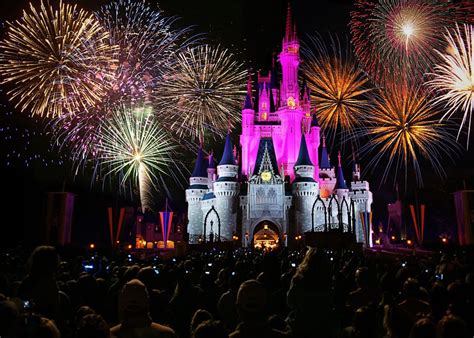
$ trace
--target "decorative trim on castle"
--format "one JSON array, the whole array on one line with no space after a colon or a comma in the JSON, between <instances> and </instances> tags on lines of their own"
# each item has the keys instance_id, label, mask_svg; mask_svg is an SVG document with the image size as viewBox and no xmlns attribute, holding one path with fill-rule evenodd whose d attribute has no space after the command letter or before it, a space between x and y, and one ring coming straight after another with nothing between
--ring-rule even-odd
<instances>
[{"instance_id":1,"label":"decorative trim on castle","mask_svg":"<svg viewBox=\"0 0 474 338\"><path fill-rule=\"evenodd\" d=\"M281 82L277 87L276 70L273 61L271 70L266 77L258 74L254 96L249 82L247 95L243 104L242 115L242 132L240 136L240 164L235 160L230 131L227 135L222 158L216 170L213 155L206 161L200 148L186 195L188 206L188 231L190 244L213 240L229 241L239 239L245 247L250 246L259 231L265 230L265 237L271 232L278 235L277 242L287 244L289 235L297 237L309 231L335 231L354 232L358 242L371 243L371 229L367 226L368 215L371 211L372 197L368 182L360 180L360 166L353 160L352 181L349 189L343 174L341 159L339 154L337 168L332 167L323 135L320 148L320 128L316 116L311 113L310 93L304 81L300 89L298 82L299 44L289 5L282 50L278 58L281 65Z\"/></svg>"}]
</instances>

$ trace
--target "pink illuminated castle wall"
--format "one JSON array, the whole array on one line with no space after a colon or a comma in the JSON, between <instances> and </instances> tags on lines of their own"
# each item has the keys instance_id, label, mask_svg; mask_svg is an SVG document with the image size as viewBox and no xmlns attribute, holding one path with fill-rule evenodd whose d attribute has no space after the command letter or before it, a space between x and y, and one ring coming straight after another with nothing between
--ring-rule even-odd
<instances>
[{"instance_id":1,"label":"pink illuminated castle wall","mask_svg":"<svg viewBox=\"0 0 474 338\"><path fill-rule=\"evenodd\" d=\"M320 136L320 129L317 123L312 123L311 109L309 91L303 82L301 89L298 83L298 69L300 61L299 50L300 46L296 33L296 27L292 22L292 17L289 6L288 11L285 34L282 45L282 50L278 57L278 61L281 65L282 79L280 84L276 84L275 63L267 76L258 75L258 82L255 98L252 98L251 88L249 83L247 96L244 108L242 112L242 133L240 137L242 174L250 176L254 169L260 138L271 137L274 145L279 168L284 170L285 175L289 175L292 181L295 177L294 168L299 152L302 132L306 134L306 141L311 161L315 164L319 163L318 158L318 151ZM315 180L319 178L318 168L316 165L314 176Z\"/></svg>"}]
</instances>

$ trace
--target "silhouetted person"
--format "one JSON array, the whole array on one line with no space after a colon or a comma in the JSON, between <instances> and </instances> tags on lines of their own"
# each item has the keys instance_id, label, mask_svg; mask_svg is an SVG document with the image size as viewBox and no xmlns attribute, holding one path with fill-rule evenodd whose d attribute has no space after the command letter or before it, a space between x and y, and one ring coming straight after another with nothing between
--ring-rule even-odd
<instances>
[{"instance_id":1,"label":"silhouetted person","mask_svg":"<svg viewBox=\"0 0 474 338\"><path fill-rule=\"evenodd\" d=\"M248 280L240 286L237 296L237 310L241 321L238 325L235 331L231 333L230 338L253 338L257 337L262 338L278 338L287 337L287 335L283 332L273 329L268 325L266 312L267 300L267 294L265 289L259 281L255 280Z\"/></svg>"},{"instance_id":2,"label":"silhouetted person","mask_svg":"<svg viewBox=\"0 0 474 338\"><path fill-rule=\"evenodd\" d=\"M418 320L417 320L411 329L409 338L436 338L436 330L435 325L430 318L422 318Z\"/></svg>"},{"instance_id":3,"label":"silhouetted person","mask_svg":"<svg viewBox=\"0 0 474 338\"><path fill-rule=\"evenodd\" d=\"M469 338L468 329L466 324L460 317L449 315L442 318L438 323L436 329L437 334L436 338Z\"/></svg>"},{"instance_id":4,"label":"silhouetted person","mask_svg":"<svg viewBox=\"0 0 474 338\"><path fill-rule=\"evenodd\" d=\"M194 314L191 320L190 326L190 330L191 336L195 333L194 332L199 325L204 322L210 320L214 319L213 318L212 314L205 310L201 309L198 309Z\"/></svg>"},{"instance_id":5,"label":"silhouetted person","mask_svg":"<svg viewBox=\"0 0 474 338\"><path fill-rule=\"evenodd\" d=\"M122 338L144 338L167 337L175 337L175 333L171 328L152 322L149 313L149 300L148 293L144 284L137 279L133 279L124 285L119 300L119 315L122 323L110 329L110 331L113 337Z\"/></svg>"},{"instance_id":6,"label":"silhouetted person","mask_svg":"<svg viewBox=\"0 0 474 338\"><path fill-rule=\"evenodd\" d=\"M110 331L108 325L105 321L100 315L94 314L88 314L83 317L79 322L76 329L76 333L75 338L110 338Z\"/></svg>"},{"instance_id":7,"label":"silhouetted person","mask_svg":"<svg viewBox=\"0 0 474 338\"><path fill-rule=\"evenodd\" d=\"M331 335L332 319L331 315L333 300L330 283L331 279L329 260L326 254L311 247L307 252L302 262L298 267L295 274L292 279L290 288L287 294L287 302L291 312L288 317L287 321L294 337L313 337L316 331L322 337L327 337Z\"/></svg>"},{"instance_id":8,"label":"silhouetted person","mask_svg":"<svg viewBox=\"0 0 474 338\"><path fill-rule=\"evenodd\" d=\"M401 309L405 312L412 323L416 321L419 316L428 315L431 313L431 309L430 304L420 299L420 288L419 284L417 280L413 278L408 278L405 282L403 286L403 294L405 298L402 302L398 304Z\"/></svg>"},{"instance_id":9,"label":"silhouetted person","mask_svg":"<svg viewBox=\"0 0 474 338\"><path fill-rule=\"evenodd\" d=\"M361 307L370 305L372 303L378 303L378 293L374 290L369 289L369 271L367 267L362 267L357 269L355 275L355 280L357 289L349 293L347 303L351 310L355 311Z\"/></svg>"},{"instance_id":10,"label":"silhouetted person","mask_svg":"<svg viewBox=\"0 0 474 338\"><path fill-rule=\"evenodd\" d=\"M14 333L15 327L19 314L19 312L15 304L12 301L4 300L0 302L0 337L5 338L14 338Z\"/></svg>"},{"instance_id":11,"label":"silhouetted person","mask_svg":"<svg viewBox=\"0 0 474 338\"><path fill-rule=\"evenodd\" d=\"M59 329L56 326L53 321L47 318L36 315L21 315L19 322L19 326L15 338L60 338L61 336Z\"/></svg>"},{"instance_id":12,"label":"silhouetted person","mask_svg":"<svg viewBox=\"0 0 474 338\"><path fill-rule=\"evenodd\" d=\"M344 330L343 337L348 338L377 338L377 327L378 326L374 325L376 318L374 310L366 306L361 307L355 312L352 325Z\"/></svg>"},{"instance_id":13,"label":"silhouetted person","mask_svg":"<svg viewBox=\"0 0 474 338\"><path fill-rule=\"evenodd\" d=\"M197 326L196 330L194 332L193 338L227 338L229 337L225 329L221 322L212 320L207 320Z\"/></svg>"}]
</instances>

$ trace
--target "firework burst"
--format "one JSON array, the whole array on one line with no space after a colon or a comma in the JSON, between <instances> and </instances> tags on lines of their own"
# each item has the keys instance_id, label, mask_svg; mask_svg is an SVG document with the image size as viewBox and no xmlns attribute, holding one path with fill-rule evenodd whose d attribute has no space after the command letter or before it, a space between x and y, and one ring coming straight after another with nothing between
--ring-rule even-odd
<instances>
[{"instance_id":1,"label":"firework burst","mask_svg":"<svg viewBox=\"0 0 474 338\"><path fill-rule=\"evenodd\" d=\"M384 172L381 180L385 182L390 172L394 170L396 179L399 170L403 168L405 175L405 182L407 182L408 172L414 172L416 181L421 187L422 183L422 175L419 162L426 159L440 176L444 175L441 159L444 155L449 156L456 153L459 149L454 137L451 133L451 128L439 121L440 112L436 110L423 92L417 88L406 85L398 85L392 84L374 98L374 106L366 120L367 129L362 132L369 135L370 140L361 149L362 153L370 154L371 158L368 166L374 169L379 166L383 159Z\"/></svg>"},{"instance_id":2,"label":"firework burst","mask_svg":"<svg viewBox=\"0 0 474 338\"><path fill-rule=\"evenodd\" d=\"M456 112L461 111L463 115L458 134L458 139L465 124L467 128L467 145L469 145L470 131L472 120L472 114L474 106L474 26L470 25L464 25L463 31L458 25L453 33L447 32L445 36L448 43L447 51L443 53L439 52L442 61L434 67L433 79L427 83L438 93L435 102L444 104L447 109L442 118L449 118Z\"/></svg>"},{"instance_id":3,"label":"firework burst","mask_svg":"<svg viewBox=\"0 0 474 338\"><path fill-rule=\"evenodd\" d=\"M97 145L100 165L104 174L104 178L110 176L121 176L121 185L125 186L129 180L138 188L142 210L151 209L152 203L151 187L158 187L158 179L161 175L169 173L170 167L174 166L173 155L175 147L165 131L159 126L150 108L145 106L134 108L123 107L114 112L110 119L106 120L104 126L96 137L101 140Z\"/></svg>"},{"instance_id":4,"label":"firework burst","mask_svg":"<svg viewBox=\"0 0 474 338\"><path fill-rule=\"evenodd\" d=\"M191 35L191 28L187 27L178 29L174 28L177 18L164 16L162 12L157 9L153 9L142 0L119 0L107 5L96 13L97 20L104 26L109 33L110 39L109 43L119 47L118 59L119 63L116 70L111 92L108 99L114 101L126 101L135 102L141 100L148 95L153 87L162 80L162 76L173 64L175 55L181 50L199 41L199 37Z\"/></svg>"},{"instance_id":5,"label":"firework burst","mask_svg":"<svg viewBox=\"0 0 474 338\"><path fill-rule=\"evenodd\" d=\"M376 83L383 85L390 74L397 74L416 84L439 58L434 49L443 49L444 43L440 31L445 28L452 27L457 19L465 16L459 9L458 5L448 2L425 0L379 0L375 3L364 0L357 0L356 9L351 14L350 28L352 35L352 42L355 47L355 52L363 67L371 76Z\"/></svg>"},{"instance_id":6,"label":"firework burst","mask_svg":"<svg viewBox=\"0 0 474 338\"><path fill-rule=\"evenodd\" d=\"M320 124L327 134L329 139L334 142L337 131L341 131L341 138L342 142L350 137L366 113L369 106L369 102L366 96L371 90L367 83L368 79L359 68L347 49L343 52L338 40L332 39L331 50L327 47L321 39L311 37L308 44L304 44L303 55L305 61L302 65L302 71L305 78L308 82L308 86L311 90L311 95Z\"/></svg>"},{"instance_id":7,"label":"firework burst","mask_svg":"<svg viewBox=\"0 0 474 338\"><path fill-rule=\"evenodd\" d=\"M190 48L177 55L176 63L170 73L166 74L164 83L157 88L154 94L163 117L172 130L180 137L189 136L193 138L199 138L209 134L222 136L227 129L239 121L239 113L245 92L245 84L247 73L242 66L228 50L218 46L203 45Z\"/></svg>"},{"instance_id":8,"label":"firework burst","mask_svg":"<svg viewBox=\"0 0 474 338\"><path fill-rule=\"evenodd\" d=\"M9 24L5 40L0 43L0 72L4 83L10 84L12 88L8 93L11 99L17 102L16 106L22 110L43 116L58 116L64 113L74 113L89 109L102 100L108 89L107 84L116 65L115 54L116 48L108 43L108 34L93 16L76 6L67 5L60 1L57 9L42 2L37 9L31 2L29 11L24 11L21 19Z\"/></svg>"}]
</instances>

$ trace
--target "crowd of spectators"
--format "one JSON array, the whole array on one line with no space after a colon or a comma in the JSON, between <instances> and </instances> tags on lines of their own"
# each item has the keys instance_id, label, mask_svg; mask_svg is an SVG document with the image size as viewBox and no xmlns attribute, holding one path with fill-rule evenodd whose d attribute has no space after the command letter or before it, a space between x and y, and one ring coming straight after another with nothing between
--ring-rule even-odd
<instances>
[{"instance_id":1,"label":"crowd of spectators","mask_svg":"<svg viewBox=\"0 0 474 338\"><path fill-rule=\"evenodd\" d=\"M82 256L61 254L53 247L39 246L29 256L20 250L3 252L0 261L0 337L5 338L140 338L164 337L195 338L267 338L291 337L300 338L462 338L473 337L474 313L474 255L468 250L408 256L357 252L346 250L333 251L310 248L295 251L285 250L266 252L238 249L227 251L193 252L186 256L166 259L156 256L141 259L128 251L106 256L93 253Z\"/></svg>"}]
</instances>

